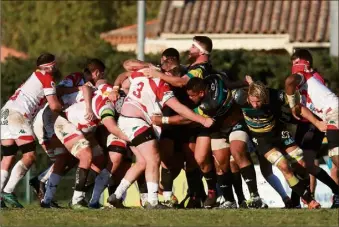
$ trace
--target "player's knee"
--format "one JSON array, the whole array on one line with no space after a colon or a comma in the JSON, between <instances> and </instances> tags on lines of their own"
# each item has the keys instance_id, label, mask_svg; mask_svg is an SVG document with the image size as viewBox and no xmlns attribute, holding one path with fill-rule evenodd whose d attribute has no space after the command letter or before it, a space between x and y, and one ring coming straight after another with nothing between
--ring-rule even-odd
<instances>
[{"instance_id":1,"label":"player's knee","mask_svg":"<svg viewBox=\"0 0 339 227\"><path fill-rule=\"evenodd\" d=\"M300 148L298 147L292 151L288 153L288 157L291 163L298 163L304 166L305 164L303 160L303 150Z\"/></svg>"},{"instance_id":2,"label":"player's knee","mask_svg":"<svg viewBox=\"0 0 339 227\"><path fill-rule=\"evenodd\" d=\"M5 146L1 145L1 152L2 156L12 156L16 155L16 154L19 149L17 145L15 144L7 146Z\"/></svg>"},{"instance_id":3,"label":"player's knee","mask_svg":"<svg viewBox=\"0 0 339 227\"><path fill-rule=\"evenodd\" d=\"M71 154L76 157L79 157L81 155L86 155L83 153L89 152L90 145L89 141L83 138L81 139L80 139L76 142L74 144L71 149Z\"/></svg>"},{"instance_id":4,"label":"player's knee","mask_svg":"<svg viewBox=\"0 0 339 227\"><path fill-rule=\"evenodd\" d=\"M29 152L25 153L24 153L22 158L26 160L28 161L26 162L31 162L31 163L35 162L36 158L36 155L34 151Z\"/></svg>"},{"instance_id":5,"label":"player's knee","mask_svg":"<svg viewBox=\"0 0 339 227\"><path fill-rule=\"evenodd\" d=\"M281 152L276 150L272 150L268 155L266 155L267 160L273 165L279 167L280 171L281 170L287 165L287 161Z\"/></svg>"}]
</instances>

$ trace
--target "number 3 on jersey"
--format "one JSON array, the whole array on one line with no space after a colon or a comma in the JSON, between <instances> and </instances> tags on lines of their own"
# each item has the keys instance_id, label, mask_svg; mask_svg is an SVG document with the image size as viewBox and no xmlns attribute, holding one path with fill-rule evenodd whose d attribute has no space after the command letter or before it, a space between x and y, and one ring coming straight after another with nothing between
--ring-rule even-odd
<instances>
[{"instance_id":1,"label":"number 3 on jersey","mask_svg":"<svg viewBox=\"0 0 339 227\"><path fill-rule=\"evenodd\" d=\"M144 82L140 82L137 84L137 88L134 92L133 90L133 95L137 97L138 98L142 97L141 96L141 92L144 86Z\"/></svg>"}]
</instances>

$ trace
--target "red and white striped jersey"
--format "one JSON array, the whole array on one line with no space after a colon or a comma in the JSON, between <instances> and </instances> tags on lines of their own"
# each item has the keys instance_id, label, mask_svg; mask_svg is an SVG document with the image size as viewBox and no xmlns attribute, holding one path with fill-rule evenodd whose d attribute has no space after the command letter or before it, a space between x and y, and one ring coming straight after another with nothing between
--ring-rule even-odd
<instances>
[{"instance_id":1,"label":"red and white striped jersey","mask_svg":"<svg viewBox=\"0 0 339 227\"><path fill-rule=\"evenodd\" d=\"M19 112L29 119L33 119L39 110L44 107L44 105L47 101L46 96L51 95L56 95L56 91L55 84L54 80L51 74L44 71L36 70L15 92L9 99L3 108L7 108L15 110Z\"/></svg>"},{"instance_id":2,"label":"red and white striped jersey","mask_svg":"<svg viewBox=\"0 0 339 227\"><path fill-rule=\"evenodd\" d=\"M124 104L131 104L135 106L141 110L147 119L150 119L150 116L157 114L161 114L161 110L165 104L170 98L174 97L174 94L169 85L162 80L158 78L149 78L145 77L141 70L137 72L132 72L131 77L131 84L126 98Z\"/></svg>"},{"instance_id":3,"label":"red and white striped jersey","mask_svg":"<svg viewBox=\"0 0 339 227\"><path fill-rule=\"evenodd\" d=\"M317 73L305 72L299 72L298 75L300 75L302 79L300 83L297 87L301 96L301 104L308 108L314 114L323 119L324 119L324 115L329 108L338 107L338 97L328 88L324 85L324 81L321 76Z\"/></svg>"},{"instance_id":4,"label":"red and white striped jersey","mask_svg":"<svg viewBox=\"0 0 339 227\"><path fill-rule=\"evenodd\" d=\"M114 105L108 98L109 93L112 91L112 85L104 84L99 86L97 90L93 93L92 104L92 110L95 115L95 119L91 121L86 120L85 117L86 111L86 107L85 103L83 99L80 101L75 103L69 107L65 110L66 114L68 120L77 127L77 128L85 133L95 130L95 129L100 122L103 111L108 109L114 112Z\"/></svg>"}]
</instances>

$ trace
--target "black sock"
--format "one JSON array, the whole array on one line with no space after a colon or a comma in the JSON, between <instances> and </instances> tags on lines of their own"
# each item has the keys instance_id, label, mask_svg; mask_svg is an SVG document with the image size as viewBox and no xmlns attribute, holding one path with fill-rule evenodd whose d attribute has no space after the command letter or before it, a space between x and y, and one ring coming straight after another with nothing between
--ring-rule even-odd
<instances>
[{"instance_id":1,"label":"black sock","mask_svg":"<svg viewBox=\"0 0 339 227\"><path fill-rule=\"evenodd\" d=\"M86 191L87 191L92 187L94 187L96 177L98 174L98 173L91 169L90 169L88 173L88 175L86 181L85 188L86 186Z\"/></svg>"},{"instance_id":2,"label":"black sock","mask_svg":"<svg viewBox=\"0 0 339 227\"><path fill-rule=\"evenodd\" d=\"M172 191L173 183L172 174L170 170L168 169L166 169L162 167L161 170L161 183L163 187L163 191Z\"/></svg>"},{"instance_id":3,"label":"black sock","mask_svg":"<svg viewBox=\"0 0 339 227\"><path fill-rule=\"evenodd\" d=\"M145 173L142 173L137 180L138 184L139 192L142 193L148 193L146 180L145 177Z\"/></svg>"},{"instance_id":4,"label":"black sock","mask_svg":"<svg viewBox=\"0 0 339 227\"><path fill-rule=\"evenodd\" d=\"M312 197L310 192L307 189L302 181L300 181L295 185L290 188L294 191L308 203L312 201L313 199L313 197Z\"/></svg>"},{"instance_id":5,"label":"black sock","mask_svg":"<svg viewBox=\"0 0 339 227\"><path fill-rule=\"evenodd\" d=\"M206 173L203 173L203 175L206 181L208 188L208 190L212 190L216 191L216 173L214 169L213 169Z\"/></svg>"},{"instance_id":6,"label":"black sock","mask_svg":"<svg viewBox=\"0 0 339 227\"><path fill-rule=\"evenodd\" d=\"M118 186L117 184L112 184L114 185L110 185L109 184L108 189L109 196L113 194Z\"/></svg>"},{"instance_id":7,"label":"black sock","mask_svg":"<svg viewBox=\"0 0 339 227\"><path fill-rule=\"evenodd\" d=\"M294 207L300 206L300 197L296 192L292 190L291 197L292 202Z\"/></svg>"},{"instance_id":8,"label":"black sock","mask_svg":"<svg viewBox=\"0 0 339 227\"><path fill-rule=\"evenodd\" d=\"M339 193L339 187L336 183L327 173L327 172L322 169L320 169L320 170L315 177L322 182L328 186L332 191L332 193L338 195Z\"/></svg>"},{"instance_id":9,"label":"black sock","mask_svg":"<svg viewBox=\"0 0 339 227\"><path fill-rule=\"evenodd\" d=\"M233 185L235 192L237 196L239 202L241 202L245 200L245 199L242 186L242 180L240 172L234 172L236 173L232 173Z\"/></svg>"},{"instance_id":10,"label":"black sock","mask_svg":"<svg viewBox=\"0 0 339 227\"><path fill-rule=\"evenodd\" d=\"M76 179L75 184L75 189L76 191L80 191L85 192L86 190L86 184L87 178L89 171L88 169L85 169L78 167L76 171L76 175L75 178Z\"/></svg>"},{"instance_id":11,"label":"black sock","mask_svg":"<svg viewBox=\"0 0 339 227\"><path fill-rule=\"evenodd\" d=\"M227 172L222 175L217 175L217 181L221 191L226 201L234 202L235 201L234 199L232 187L232 174L231 172Z\"/></svg>"},{"instance_id":12,"label":"black sock","mask_svg":"<svg viewBox=\"0 0 339 227\"><path fill-rule=\"evenodd\" d=\"M188 187L189 193L188 191L189 196L198 197L202 199L204 199L206 196L205 189L204 191L204 186L202 180L202 174L200 170L201 169L195 169L192 171L186 171L186 175Z\"/></svg>"},{"instance_id":13,"label":"black sock","mask_svg":"<svg viewBox=\"0 0 339 227\"><path fill-rule=\"evenodd\" d=\"M257 186L256 176L254 167L252 164L250 165L240 169L240 172L246 183L248 187L249 193L250 191L251 196L259 196Z\"/></svg>"}]
</instances>

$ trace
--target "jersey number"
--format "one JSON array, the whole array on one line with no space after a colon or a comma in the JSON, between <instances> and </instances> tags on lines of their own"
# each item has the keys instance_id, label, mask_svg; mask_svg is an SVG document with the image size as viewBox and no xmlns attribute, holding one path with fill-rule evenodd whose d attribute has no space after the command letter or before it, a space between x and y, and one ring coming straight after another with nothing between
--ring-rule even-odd
<instances>
[{"instance_id":1,"label":"jersey number","mask_svg":"<svg viewBox=\"0 0 339 227\"><path fill-rule=\"evenodd\" d=\"M143 82L139 82L137 85L137 88L134 92L133 90L133 95L137 97L138 98L142 97L141 96L141 92L144 86L144 83Z\"/></svg>"}]
</instances>

